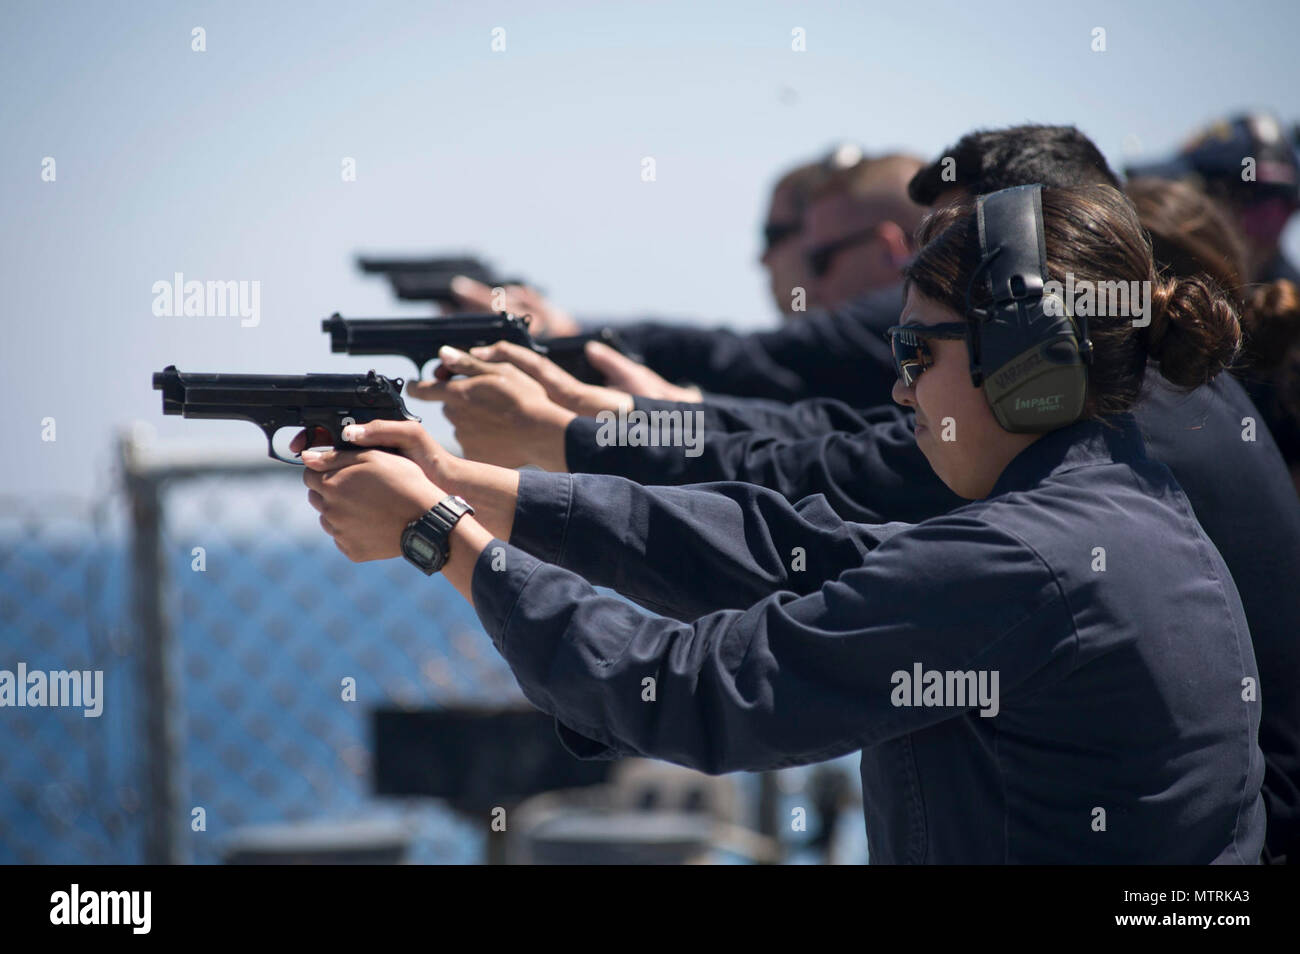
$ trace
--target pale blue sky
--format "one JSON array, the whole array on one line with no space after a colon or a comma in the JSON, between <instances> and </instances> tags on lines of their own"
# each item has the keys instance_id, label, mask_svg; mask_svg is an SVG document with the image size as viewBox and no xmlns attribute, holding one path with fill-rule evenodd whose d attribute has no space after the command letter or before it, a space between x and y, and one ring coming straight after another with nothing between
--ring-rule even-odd
<instances>
[{"instance_id":1,"label":"pale blue sky","mask_svg":"<svg viewBox=\"0 0 1300 954\"><path fill-rule=\"evenodd\" d=\"M410 375L403 362L331 356L318 321L334 310L362 317L401 313L382 282L355 273L353 251L477 250L506 270L526 274L580 314L674 313L757 328L776 322L755 257L765 193L775 173L843 138L932 156L970 128L1028 121L1077 123L1115 162L1162 154L1209 116L1260 107L1297 120L1299 14L1294 2L982 3L813 4L664 2L632 8L606 3L50 3L7 4L0 13L3 143L0 148L2 339L0 350L10 440L0 493L98 493L111 478L109 435L132 420L149 420L162 441L204 439L237 452L259 452L261 438L251 425L165 420L148 375L171 362L185 370L283 372L366 370ZM151 285L178 271L190 278L261 281L262 324L242 329L236 319L155 318ZM418 405L436 436L449 433L435 406ZM640 181L641 157L656 157L658 181ZM56 417L58 441L40 441L40 419ZM1090 52L1090 31L1107 29L1108 51ZM340 181L344 156L357 159L357 182ZM39 178L44 156L57 159L57 182ZM207 52L190 51L194 26L206 29ZM490 51L492 28L506 29L506 52ZM794 27L806 29L807 52L789 49Z\"/></svg>"}]
</instances>

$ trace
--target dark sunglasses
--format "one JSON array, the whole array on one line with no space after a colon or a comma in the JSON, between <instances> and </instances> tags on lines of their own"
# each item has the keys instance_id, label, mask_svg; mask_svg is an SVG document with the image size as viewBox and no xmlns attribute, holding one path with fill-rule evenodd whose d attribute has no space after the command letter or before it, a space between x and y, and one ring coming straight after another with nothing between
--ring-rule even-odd
<instances>
[{"instance_id":1,"label":"dark sunglasses","mask_svg":"<svg viewBox=\"0 0 1300 954\"><path fill-rule=\"evenodd\" d=\"M768 222L763 229L765 252L770 250L798 233L801 228L801 222Z\"/></svg>"},{"instance_id":2,"label":"dark sunglasses","mask_svg":"<svg viewBox=\"0 0 1300 954\"><path fill-rule=\"evenodd\" d=\"M829 271L835 257L843 250L873 240L879 233L879 224L809 250L805 256L808 267L814 277L821 277Z\"/></svg>"},{"instance_id":3,"label":"dark sunglasses","mask_svg":"<svg viewBox=\"0 0 1300 954\"><path fill-rule=\"evenodd\" d=\"M968 322L949 322L931 325L911 324L894 326L887 329L885 333L889 340L897 374L907 388L913 387L917 379L933 362L933 356L927 344L927 339L954 340L967 338L969 330Z\"/></svg>"}]
</instances>

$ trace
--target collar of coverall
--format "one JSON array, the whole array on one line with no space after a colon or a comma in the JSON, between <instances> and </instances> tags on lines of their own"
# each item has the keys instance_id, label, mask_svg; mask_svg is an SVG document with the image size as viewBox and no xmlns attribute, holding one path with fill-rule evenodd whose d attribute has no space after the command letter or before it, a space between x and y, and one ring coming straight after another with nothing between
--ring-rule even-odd
<instances>
[{"instance_id":1,"label":"collar of coverall","mask_svg":"<svg viewBox=\"0 0 1300 954\"><path fill-rule=\"evenodd\" d=\"M1084 420L1045 434L1018 454L1003 471L989 496L994 496L1035 486L1051 475L1079 467L1117 462L1135 462L1146 458L1145 446L1134 417L1129 413L1102 420Z\"/></svg>"}]
</instances>

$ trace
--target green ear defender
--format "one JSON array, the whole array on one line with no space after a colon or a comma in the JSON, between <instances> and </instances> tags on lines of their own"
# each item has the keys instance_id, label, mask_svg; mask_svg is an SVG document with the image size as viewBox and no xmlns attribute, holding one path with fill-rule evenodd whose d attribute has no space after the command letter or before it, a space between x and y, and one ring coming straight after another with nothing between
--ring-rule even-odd
<instances>
[{"instance_id":1,"label":"green ear defender","mask_svg":"<svg viewBox=\"0 0 1300 954\"><path fill-rule=\"evenodd\" d=\"M1009 188L977 198L977 218L982 257L966 292L972 384L983 389L996 419L1005 430L1018 433L1042 433L1073 423L1082 415L1092 354L1085 316L1077 327L1068 306L1059 296L1045 291L1046 258L1040 184ZM985 308L971 307L971 291L985 273L988 279L992 302Z\"/></svg>"}]
</instances>

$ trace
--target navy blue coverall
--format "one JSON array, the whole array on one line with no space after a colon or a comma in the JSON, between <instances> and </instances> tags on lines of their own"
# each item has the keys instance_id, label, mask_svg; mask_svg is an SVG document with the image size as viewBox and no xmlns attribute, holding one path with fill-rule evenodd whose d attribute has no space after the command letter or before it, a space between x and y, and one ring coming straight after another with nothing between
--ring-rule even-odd
<instances>
[{"instance_id":1,"label":"navy blue coverall","mask_svg":"<svg viewBox=\"0 0 1300 954\"><path fill-rule=\"evenodd\" d=\"M1167 465L1191 502L1198 519L1225 560L1241 593L1262 678L1265 701L1260 737L1267 764L1264 792L1269 818L1268 847L1270 858L1300 860L1300 584L1300 500L1268 428L1241 384L1229 375L1219 375L1208 385L1189 393L1177 391L1153 370L1147 374L1142 398L1134 410L1151 457ZM937 477L915 444L912 414L890 404L859 412L835 400L805 400L789 406L711 397L704 403L704 437L700 457L686 457L680 447L599 446L595 420L576 418L565 433L569 471L620 475L648 484L678 484L722 480L748 481L770 488L792 500L823 493L836 513L846 520L919 522L963 504ZM637 409L695 411L702 405L635 399ZM1243 440L1244 421L1255 419L1254 440Z\"/></svg>"},{"instance_id":2,"label":"navy blue coverall","mask_svg":"<svg viewBox=\"0 0 1300 954\"><path fill-rule=\"evenodd\" d=\"M1010 462L989 497L916 525L843 523L821 496L792 504L775 491L746 484L648 488L618 477L524 472L511 542L488 545L475 568L472 591L478 615L530 701L555 717L565 746L581 757L652 756L712 773L778 768L860 751L867 832L873 862L1256 863L1264 840L1257 674L1247 624L1231 577L1166 466L1148 460L1131 416L1112 427L1085 421L1043 436ZM998 674L998 711L991 717L950 697L900 705L897 678L919 671ZM660 616L595 592L590 584L612 587Z\"/></svg>"}]
</instances>

